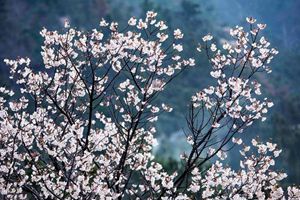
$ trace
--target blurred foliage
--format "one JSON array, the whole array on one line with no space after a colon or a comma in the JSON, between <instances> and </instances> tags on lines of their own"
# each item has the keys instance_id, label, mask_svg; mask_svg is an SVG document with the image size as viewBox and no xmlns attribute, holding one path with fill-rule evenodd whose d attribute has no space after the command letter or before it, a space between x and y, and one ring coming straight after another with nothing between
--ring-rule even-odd
<instances>
[{"instance_id":1,"label":"blurred foliage","mask_svg":"<svg viewBox=\"0 0 300 200\"><path fill-rule=\"evenodd\" d=\"M280 167L287 171L289 176L288 181L294 183L299 183L300 177L300 155L299 150L300 150L299 146L300 128L300 95L295 95L285 99L282 103L279 104L279 109L281 113L285 113L284 115L279 112L275 114L272 118L272 123L274 127L274 139L279 145L283 150L282 154L280 158ZM291 167L291 163L294 167Z\"/></svg>"},{"instance_id":2,"label":"blurred foliage","mask_svg":"<svg viewBox=\"0 0 300 200\"><path fill-rule=\"evenodd\" d=\"M165 170L169 173L174 173L175 171L179 172L177 171L182 171L182 166L179 161L175 159L170 157L166 159L166 158L161 157L158 155L157 157L156 155L155 161L161 164Z\"/></svg>"},{"instance_id":3,"label":"blurred foliage","mask_svg":"<svg viewBox=\"0 0 300 200\"><path fill-rule=\"evenodd\" d=\"M216 42L225 37L226 27L238 24L243 24L245 16L255 16L260 21L268 24L267 34L272 44L279 49L280 53L273 64L273 73L269 77L261 76L257 77L263 84L264 91L268 97L275 100L275 105L270 115L273 119L263 123L259 123L246 133L246 140L259 134L264 138L272 137L284 150L281 166L287 169L290 174L288 182L300 183L300 156L299 138L300 110L299 106L300 82L300 36L300 16L298 12L300 8L300 1L296 0L283 1L279 0L253 0L249 1L235 0L214 0L208 1L196 0L86 0L37 0L0 0L0 59L9 58L14 58L18 55L32 58L32 67L38 70L42 68L42 61L40 55L42 40L38 32L44 27L53 30L61 30L64 19L69 19L72 25L80 29L88 29L96 27L102 17L120 22L120 26L124 26L130 16L143 17L147 10L154 10L159 13L159 18L166 21L171 30L177 28L181 28L185 36L183 43L186 57L196 57L197 66L186 71L177 78L157 101L166 102L175 108L172 113L162 115L157 128L162 138L161 148L157 153L161 162L171 171L180 166L172 157L177 157L178 152L173 150L179 146L185 148L179 145L185 139L177 139L179 130L183 134L186 109L191 95L201 88L205 87L211 83L211 79L209 75L210 68L205 57L195 51L197 45L203 35L209 32L216 36ZM2 62L0 68L0 84L15 86L13 82L8 79L8 71ZM235 161L233 153L231 160ZM169 143L164 142L169 139Z\"/></svg>"}]
</instances>

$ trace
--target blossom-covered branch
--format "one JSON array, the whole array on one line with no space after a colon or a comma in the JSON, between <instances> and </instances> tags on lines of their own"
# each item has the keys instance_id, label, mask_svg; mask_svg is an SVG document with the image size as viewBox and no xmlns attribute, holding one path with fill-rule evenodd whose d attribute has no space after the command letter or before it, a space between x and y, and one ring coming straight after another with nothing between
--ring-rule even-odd
<instances>
[{"instance_id":1,"label":"blossom-covered branch","mask_svg":"<svg viewBox=\"0 0 300 200\"><path fill-rule=\"evenodd\" d=\"M261 95L260 84L255 78L255 74L261 72L270 72L269 64L277 52L260 33L266 26L262 24L255 25L254 18L246 18L250 25L249 33L241 27L231 30L232 41L221 44L213 44L211 34L203 37L204 45L197 50L206 52L212 67L211 75L217 83L204 89L192 96L187 119L188 127L187 143L191 144L191 151L181 156L183 169L171 174L164 170L161 164L154 161L153 146L157 145L155 123L162 112L171 112L172 108L166 103L157 103L156 99L172 81L176 77L190 66L196 66L195 59L182 56L183 46L180 42L184 35L179 29L174 30L171 35L165 22L158 20L155 12L149 11L144 19L129 18L127 27L120 29L118 23L101 20L98 28L88 31L80 31L71 27L66 20L64 32L42 30L41 34L44 39L41 53L45 67L39 71L30 67L30 59L26 58L5 61L10 67L10 77L19 85L13 90L4 87L0 87L0 175L0 195L5 199L191 199L199 198L208 199L240 199L263 198L282 199L285 195L292 199L300 198L300 191L295 187L289 187L286 195L280 187L279 182L287 175L270 170L280 152L274 143L262 144L253 139L252 144L258 151L249 155L250 146L242 147L241 169L236 171L224 166L219 160L214 162L214 157L218 157L222 160L226 158L226 152L235 144L239 145L243 143L240 134L256 120L265 120L268 109L274 104ZM213 166L204 168L209 161ZM222 45L221 50L216 47Z\"/></svg>"}]
</instances>

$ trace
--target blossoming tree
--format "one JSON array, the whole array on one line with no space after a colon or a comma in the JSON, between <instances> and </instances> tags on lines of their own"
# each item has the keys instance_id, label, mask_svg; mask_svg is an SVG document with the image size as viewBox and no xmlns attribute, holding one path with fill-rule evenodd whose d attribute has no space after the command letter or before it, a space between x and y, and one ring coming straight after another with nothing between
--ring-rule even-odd
<instances>
[{"instance_id":1,"label":"blossoming tree","mask_svg":"<svg viewBox=\"0 0 300 200\"><path fill-rule=\"evenodd\" d=\"M249 32L238 26L230 31L232 41L222 44L214 44L210 34L202 38L204 43L196 50L205 52L212 67L211 75L215 80L215 84L204 89L192 96L187 117L187 141L191 146L191 151L181 155L183 169L170 174L163 169L162 165L154 161L152 148L157 142L155 138L155 123L161 113L173 111L171 107L165 103L157 103L156 99L173 79L191 66L196 65L194 58L184 58L181 54L183 47L180 41L184 35L178 28L169 36L166 23L156 19L156 13L148 12L145 19L130 18L127 28L120 30L116 22L107 23L104 19L100 23L100 28L89 31L74 30L66 21L64 33L42 29L41 34L44 39L42 50L44 69L40 71L31 69L29 58L20 58L16 60L4 60L10 67L11 78L18 84L14 91L1 86L0 109L0 194L3 199L248 199L300 199L300 190L295 187L288 187L286 192L279 186L279 181L285 178L286 174L272 170L276 158L281 152L276 145L268 142L264 144L253 138L251 147L244 144L241 138L243 130L257 120L265 120L268 109L274 104L261 95L260 84L255 78L255 74L261 72L271 72L269 65L277 51L270 47L270 43L260 35L266 24L255 24L255 19L247 18L250 27ZM233 170L222 163L232 145L241 146L240 170ZM212 166L203 168L209 161Z\"/></svg>"}]
</instances>

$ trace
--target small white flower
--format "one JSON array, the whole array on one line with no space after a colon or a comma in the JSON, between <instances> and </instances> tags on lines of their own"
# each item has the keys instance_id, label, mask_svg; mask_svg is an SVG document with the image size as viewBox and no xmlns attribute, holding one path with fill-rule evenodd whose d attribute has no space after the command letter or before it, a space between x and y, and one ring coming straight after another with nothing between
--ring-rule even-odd
<instances>
[{"instance_id":1,"label":"small white flower","mask_svg":"<svg viewBox=\"0 0 300 200\"><path fill-rule=\"evenodd\" d=\"M147 27L148 27L146 22L144 22L140 19L137 26L138 29L147 29Z\"/></svg>"},{"instance_id":2,"label":"small white flower","mask_svg":"<svg viewBox=\"0 0 300 200\"><path fill-rule=\"evenodd\" d=\"M255 23L256 21L257 20L252 17L246 17L246 21L251 24Z\"/></svg>"},{"instance_id":3,"label":"small white flower","mask_svg":"<svg viewBox=\"0 0 300 200\"><path fill-rule=\"evenodd\" d=\"M233 137L232 140L233 143L240 145L242 144L242 139L241 138L237 138Z\"/></svg>"},{"instance_id":4,"label":"small white flower","mask_svg":"<svg viewBox=\"0 0 300 200\"><path fill-rule=\"evenodd\" d=\"M146 16L148 18L155 18L157 15L157 13L152 11L147 11Z\"/></svg>"},{"instance_id":5,"label":"small white flower","mask_svg":"<svg viewBox=\"0 0 300 200\"><path fill-rule=\"evenodd\" d=\"M179 51L177 52L181 52L183 49L182 45L180 44L176 44L178 45L173 44L173 49Z\"/></svg>"},{"instance_id":6,"label":"small white flower","mask_svg":"<svg viewBox=\"0 0 300 200\"><path fill-rule=\"evenodd\" d=\"M216 155L222 160L226 159L227 158L227 154L223 151L222 150L218 151Z\"/></svg>"},{"instance_id":7,"label":"small white flower","mask_svg":"<svg viewBox=\"0 0 300 200\"><path fill-rule=\"evenodd\" d=\"M214 93L214 87L212 86L208 87L210 88L206 88L205 87L204 92L210 95Z\"/></svg>"},{"instance_id":8,"label":"small white flower","mask_svg":"<svg viewBox=\"0 0 300 200\"><path fill-rule=\"evenodd\" d=\"M202 39L204 42L209 41L213 39L213 36L209 34L205 35Z\"/></svg>"},{"instance_id":9,"label":"small white flower","mask_svg":"<svg viewBox=\"0 0 300 200\"><path fill-rule=\"evenodd\" d=\"M254 139L252 139L251 142L253 146L257 146L258 144L258 142Z\"/></svg>"},{"instance_id":10,"label":"small white flower","mask_svg":"<svg viewBox=\"0 0 300 200\"><path fill-rule=\"evenodd\" d=\"M196 184L192 184L189 189L191 192L195 193L199 191L200 189L200 185Z\"/></svg>"},{"instance_id":11,"label":"small white flower","mask_svg":"<svg viewBox=\"0 0 300 200\"><path fill-rule=\"evenodd\" d=\"M156 24L154 25L159 28L160 31L165 30L169 27L165 25L167 24L164 23L164 21L160 21Z\"/></svg>"},{"instance_id":12,"label":"small white flower","mask_svg":"<svg viewBox=\"0 0 300 200\"><path fill-rule=\"evenodd\" d=\"M64 28L70 28L70 24L69 20L65 20L64 23Z\"/></svg>"},{"instance_id":13,"label":"small white flower","mask_svg":"<svg viewBox=\"0 0 300 200\"><path fill-rule=\"evenodd\" d=\"M275 150L274 153L273 151L274 157L278 157L282 151L283 150Z\"/></svg>"},{"instance_id":14,"label":"small white flower","mask_svg":"<svg viewBox=\"0 0 300 200\"><path fill-rule=\"evenodd\" d=\"M101 22L100 20L100 26L104 27L109 25L110 24L106 22L105 19L102 18Z\"/></svg>"},{"instance_id":15,"label":"small white flower","mask_svg":"<svg viewBox=\"0 0 300 200\"><path fill-rule=\"evenodd\" d=\"M211 76L217 79L217 78L221 77L222 71L221 70L217 70L215 71L211 71L210 74Z\"/></svg>"},{"instance_id":16,"label":"small white flower","mask_svg":"<svg viewBox=\"0 0 300 200\"><path fill-rule=\"evenodd\" d=\"M201 44L198 44L198 47L195 49L199 52L203 51L202 50L202 48Z\"/></svg>"},{"instance_id":17,"label":"small white flower","mask_svg":"<svg viewBox=\"0 0 300 200\"><path fill-rule=\"evenodd\" d=\"M215 44L211 44L211 47L210 48L212 52L214 52L218 49L217 48Z\"/></svg>"},{"instance_id":18,"label":"small white flower","mask_svg":"<svg viewBox=\"0 0 300 200\"><path fill-rule=\"evenodd\" d=\"M187 142L192 145L194 144L193 137L192 136L188 136L187 138Z\"/></svg>"},{"instance_id":19,"label":"small white flower","mask_svg":"<svg viewBox=\"0 0 300 200\"><path fill-rule=\"evenodd\" d=\"M257 24L258 28L262 30L266 28L266 24Z\"/></svg>"},{"instance_id":20,"label":"small white flower","mask_svg":"<svg viewBox=\"0 0 300 200\"><path fill-rule=\"evenodd\" d=\"M164 42L168 37L168 35L164 33L157 33L157 35L155 35L159 38L159 42Z\"/></svg>"},{"instance_id":21,"label":"small white flower","mask_svg":"<svg viewBox=\"0 0 300 200\"><path fill-rule=\"evenodd\" d=\"M267 102L267 107L270 108L274 105L274 103L270 101Z\"/></svg>"},{"instance_id":22,"label":"small white flower","mask_svg":"<svg viewBox=\"0 0 300 200\"><path fill-rule=\"evenodd\" d=\"M128 25L133 26L135 26L137 22L137 19L135 17L131 17L128 22Z\"/></svg>"},{"instance_id":23,"label":"small white flower","mask_svg":"<svg viewBox=\"0 0 300 200\"><path fill-rule=\"evenodd\" d=\"M183 34L180 29L176 29L175 31L174 29L174 38L177 39L182 39L183 38Z\"/></svg>"}]
</instances>

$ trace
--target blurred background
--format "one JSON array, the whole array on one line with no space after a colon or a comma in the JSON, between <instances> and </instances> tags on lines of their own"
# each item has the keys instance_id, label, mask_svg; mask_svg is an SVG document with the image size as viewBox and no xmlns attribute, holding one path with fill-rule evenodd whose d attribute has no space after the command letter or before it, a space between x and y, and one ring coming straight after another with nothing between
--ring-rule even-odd
<instances>
[{"instance_id":1,"label":"blurred background","mask_svg":"<svg viewBox=\"0 0 300 200\"><path fill-rule=\"evenodd\" d=\"M264 123L257 123L247 131L245 135L246 139L258 136L263 140L271 139L283 149L283 153L279 159L277 168L287 171L289 176L285 183L295 183L300 184L300 43L300 0L253 0L249 1L241 0L212 0L208 1L200 0L70 0L0 0L0 85L14 86L13 82L8 79L8 71L2 60L6 58L15 58L19 56L26 56L31 58L33 68L39 69L43 66L40 54L42 41L39 31L44 27L51 30L62 30L64 19L70 20L71 24L79 29L97 28L101 17L111 20L118 21L121 26L126 24L130 16L143 17L147 10L153 10L159 13L159 18L165 20L171 29L179 28L186 34L183 42L186 55L195 57L197 61L197 66L187 71L175 80L165 92L160 100L167 102L173 106L174 110L170 115L162 114L158 127L159 144L155 151L158 160L166 164L170 170L177 168L179 153L188 149L185 143L183 130L185 129L185 116L187 112L187 104L192 94L210 84L212 80L209 75L210 68L205 57L195 53L196 46L204 34L211 33L216 36L217 42L226 39L228 28L237 25L245 25L245 16L252 16L257 18L259 22L268 24L264 33L269 39L272 45L278 49L280 53L273 61L273 74L266 76L262 74L256 77L262 84L264 94L275 102L275 106L271 110L269 117ZM229 158L229 164L234 166L238 165L232 154Z\"/></svg>"}]
</instances>

